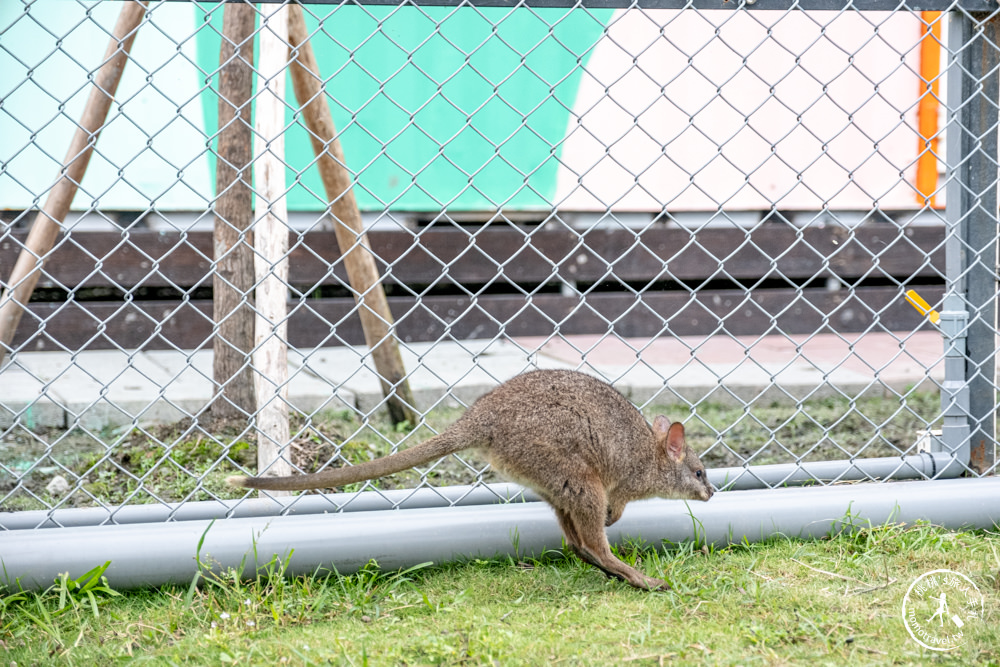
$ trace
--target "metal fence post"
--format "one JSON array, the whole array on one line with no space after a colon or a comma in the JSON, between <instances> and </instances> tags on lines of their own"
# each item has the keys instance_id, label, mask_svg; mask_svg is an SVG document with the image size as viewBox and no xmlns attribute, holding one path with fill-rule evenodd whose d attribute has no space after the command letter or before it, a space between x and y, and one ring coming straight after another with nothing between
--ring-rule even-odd
<instances>
[{"instance_id":1,"label":"metal fence post","mask_svg":"<svg viewBox=\"0 0 1000 667\"><path fill-rule=\"evenodd\" d=\"M998 19L996 14L971 14L958 9L950 16L949 47L952 57L948 84L949 128L948 233L947 266L948 288L942 324L945 333L946 379L941 401L945 413L944 444L977 473L984 473L994 465L996 393L997 205L998 161L997 152L998 88ZM964 364L960 359L964 337Z\"/></svg>"}]
</instances>

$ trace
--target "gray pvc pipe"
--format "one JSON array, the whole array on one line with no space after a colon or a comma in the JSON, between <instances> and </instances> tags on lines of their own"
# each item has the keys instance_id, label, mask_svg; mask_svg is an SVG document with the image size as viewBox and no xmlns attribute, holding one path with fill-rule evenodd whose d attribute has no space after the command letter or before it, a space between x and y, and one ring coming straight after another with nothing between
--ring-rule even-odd
<instances>
[{"instance_id":1,"label":"gray pvc pipe","mask_svg":"<svg viewBox=\"0 0 1000 667\"><path fill-rule=\"evenodd\" d=\"M917 455L897 457L861 458L852 460L809 462L714 469L709 471L709 478L715 487L721 490L744 490L798 485L815 482L921 479L946 479L958 476L966 469L948 453L922 453Z\"/></svg>"},{"instance_id":2,"label":"gray pvc pipe","mask_svg":"<svg viewBox=\"0 0 1000 667\"><path fill-rule=\"evenodd\" d=\"M245 576L274 557L289 558L289 572L296 575L334 567L343 574L355 571L372 559L389 571L430 561L438 563L464 558L538 554L561 547L562 538L552 511L545 503L512 504L275 517L70 528L55 530L10 531L0 534L0 565L8 583L29 589L47 587L63 571L75 577L108 560L112 562L106 573L110 585L118 589L190 582L197 571L196 556L198 541L204 537L200 558L221 568L244 568ZM607 531L612 542L634 536L652 544L698 539L718 545L765 539L777 534L800 539L823 536L838 528L849 513L852 524L925 521L951 528L990 528L1000 522L1000 478L969 479L725 492L706 503L663 500L630 503L622 519Z\"/></svg>"},{"instance_id":3,"label":"gray pvc pipe","mask_svg":"<svg viewBox=\"0 0 1000 667\"><path fill-rule=\"evenodd\" d=\"M323 514L327 513L476 505L541 500L538 496L516 484L498 484L358 492L354 493L304 495L293 497L275 497L159 504L10 512L0 512L0 531L91 526L239 518L268 517L283 515Z\"/></svg>"},{"instance_id":4,"label":"gray pvc pipe","mask_svg":"<svg viewBox=\"0 0 1000 667\"><path fill-rule=\"evenodd\" d=\"M96 526L107 524L126 524L316 514L324 513L459 506L541 500L531 491L515 484L497 484L338 494L191 502L178 504L135 505L117 507L46 510L0 513L0 531L42 528ZM947 454L924 453L920 455L794 464L782 464L714 469L709 470L709 479L716 488L727 490L744 490L797 485L814 482L919 479L956 477L964 468Z\"/></svg>"}]
</instances>

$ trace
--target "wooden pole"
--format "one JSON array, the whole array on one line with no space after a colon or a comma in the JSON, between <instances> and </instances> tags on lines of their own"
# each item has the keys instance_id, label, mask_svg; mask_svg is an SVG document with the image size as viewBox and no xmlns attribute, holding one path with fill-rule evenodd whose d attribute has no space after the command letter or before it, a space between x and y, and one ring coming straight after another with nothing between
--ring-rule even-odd
<instances>
[{"instance_id":1,"label":"wooden pole","mask_svg":"<svg viewBox=\"0 0 1000 667\"><path fill-rule=\"evenodd\" d=\"M347 170L343 152L326 99L315 56L311 47L301 7L293 4L289 8L289 40L292 50L290 61L293 86L312 144L327 197L330 202L336 237L342 253L346 270L357 301L366 343L370 349L392 420L396 423L407 421L416 425L413 399L399 348L393 332L394 323L352 188L352 179Z\"/></svg>"},{"instance_id":2,"label":"wooden pole","mask_svg":"<svg viewBox=\"0 0 1000 667\"><path fill-rule=\"evenodd\" d=\"M260 38L260 56L257 71L260 78L255 104L256 219L254 230L256 297L255 345L253 359L257 408L256 412L258 473L270 476L287 476L293 473L289 460L281 456L289 442L287 328L288 234L284 155L285 80L288 57L288 5L281 5L269 15L264 15ZM270 495L290 495L289 491L279 492Z\"/></svg>"},{"instance_id":3,"label":"wooden pole","mask_svg":"<svg viewBox=\"0 0 1000 667\"><path fill-rule=\"evenodd\" d=\"M0 364L11 348L16 329L38 281L48 254L53 247L79 186L82 181L101 130L105 123L138 29L146 13L147 0L132 0L123 5L80 121L64 160L60 178L51 189L41 210L35 217L24 247L19 254L9 280L0 301Z\"/></svg>"},{"instance_id":4,"label":"wooden pole","mask_svg":"<svg viewBox=\"0 0 1000 667\"><path fill-rule=\"evenodd\" d=\"M254 6L246 3L226 3L224 10L218 97L218 132L214 236L213 313L216 330L213 340L213 378L218 391L211 405L211 415L217 426L230 422L246 424L256 408L253 373L249 362L254 340L253 286L255 281L251 229L253 220L252 197L252 137L251 106L254 54L253 45L256 17Z\"/></svg>"}]
</instances>

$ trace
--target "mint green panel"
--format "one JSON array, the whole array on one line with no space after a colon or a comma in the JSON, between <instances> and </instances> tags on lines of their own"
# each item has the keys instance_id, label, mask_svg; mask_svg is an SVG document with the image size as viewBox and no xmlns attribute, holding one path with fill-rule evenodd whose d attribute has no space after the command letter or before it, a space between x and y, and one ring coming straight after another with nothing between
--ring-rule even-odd
<instances>
[{"instance_id":1,"label":"mint green panel","mask_svg":"<svg viewBox=\"0 0 1000 667\"><path fill-rule=\"evenodd\" d=\"M349 167L359 180L355 193L363 210L399 209L415 211L549 208L555 192L558 150L566 131L585 61L611 16L611 11L445 8L338 7L320 21L308 14L324 8L306 7L312 40ZM297 177L301 183L290 191L289 208L296 210L322 210L326 204L305 129L295 125L286 137L289 184ZM217 69L223 8L213 7L208 18L215 29L198 32L198 62L207 73ZM210 93L203 96L206 130L215 133L217 102ZM287 99L294 105L290 82ZM291 109L286 120L295 122Z\"/></svg>"}]
</instances>

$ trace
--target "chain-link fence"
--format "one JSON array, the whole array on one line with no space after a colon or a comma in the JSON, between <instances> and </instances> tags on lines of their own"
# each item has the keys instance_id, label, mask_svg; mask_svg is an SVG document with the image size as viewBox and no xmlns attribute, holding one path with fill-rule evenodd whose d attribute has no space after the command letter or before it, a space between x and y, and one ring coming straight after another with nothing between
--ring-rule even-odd
<instances>
[{"instance_id":1,"label":"chain-link fence","mask_svg":"<svg viewBox=\"0 0 1000 667\"><path fill-rule=\"evenodd\" d=\"M688 440L729 484L781 484L994 472L998 52L995 9L966 3L835 4L745 3L613 7L614 3L522 3L516 7L306 4L304 42L275 3L254 6L248 35L236 37L224 3L164 2L140 8L128 46L114 26L126 3L37 1L0 4L0 249L5 313L18 310L0 376L0 507L32 526L68 524L72 508L90 508L92 522L121 522L133 504L166 521L207 500L233 516L247 497L224 485L227 474L257 470L257 446L271 440L280 462L302 472L378 457L443 429L476 397L517 373L540 367L581 369L609 380L644 411L686 421ZM495 478L473 453L346 491L377 491L391 506L422 492L453 502ZM93 86L128 47L132 47L99 137L85 125ZM336 510L365 496L343 493L282 501ZM401 376L389 376L378 360L391 339L398 342ZM307 44L317 70L267 69L266 57L303 62ZM287 411L289 431L275 439L260 410ZM321 97L328 107L326 136L306 109ZM263 367L261 352L287 343L287 362ZM261 305L279 277L278 312ZM69 180L65 217L50 211ZM929 304L921 313L906 301L910 289ZM14 292L27 284L30 300L20 312ZM49 245L32 236L58 223ZM338 190L326 181L340 175L350 187ZM241 75L247 99L233 97ZM322 93L300 91L310 79Z\"/></svg>"}]
</instances>

